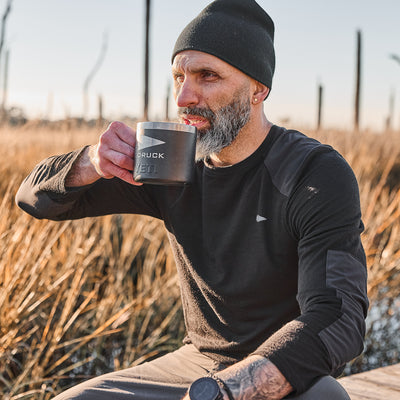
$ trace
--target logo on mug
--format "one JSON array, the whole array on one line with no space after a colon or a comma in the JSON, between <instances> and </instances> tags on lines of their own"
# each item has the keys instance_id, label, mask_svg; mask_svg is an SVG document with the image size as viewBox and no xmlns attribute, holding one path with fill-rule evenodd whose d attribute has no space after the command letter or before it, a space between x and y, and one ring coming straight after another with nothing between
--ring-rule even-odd
<instances>
[{"instance_id":1,"label":"logo on mug","mask_svg":"<svg viewBox=\"0 0 400 400\"><path fill-rule=\"evenodd\" d=\"M140 148L143 149L149 147L165 144L165 142L148 136L143 135L139 135L141 136L138 136L138 141L140 144Z\"/></svg>"}]
</instances>

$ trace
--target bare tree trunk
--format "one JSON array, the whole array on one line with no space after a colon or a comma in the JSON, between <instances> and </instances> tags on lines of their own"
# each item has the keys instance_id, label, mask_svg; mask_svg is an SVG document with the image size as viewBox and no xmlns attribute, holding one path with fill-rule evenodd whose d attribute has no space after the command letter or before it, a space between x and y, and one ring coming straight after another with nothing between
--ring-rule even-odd
<instances>
[{"instance_id":1,"label":"bare tree trunk","mask_svg":"<svg viewBox=\"0 0 400 400\"><path fill-rule=\"evenodd\" d=\"M170 84L168 81L167 87L167 91L165 101L165 120L168 121L169 121L169 111L170 93Z\"/></svg>"},{"instance_id":2,"label":"bare tree trunk","mask_svg":"<svg viewBox=\"0 0 400 400\"><path fill-rule=\"evenodd\" d=\"M400 64L400 56L396 54L390 54L389 57L390 58L394 60L395 61ZM393 96L393 105L391 105L389 106L394 108L394 93ZM392 112L389 114L393 114L393 110ZM393 116L390 117L393 118Z\"/></svg>"},{"instance_id":3,"label":"bare tree trunk","mask_svg":"<svg viewBox=\"0 0 400 400\"><path fill-rule=\"evenodd\" d=\"M323 87L320 83L318 86L318 103L317 122L317 130L320 130L321 126L322 118L322 114L323 96Z\"/></svg>"},{"instance_id":4,"label":"bare tree trunk","mask_svg":"<svg viewBox=\"0 0 400 400\"><path fill-rule=\"evenodd\" d=\"M354 125L355 131L359 131L360 115L360 103L361 81L361 58L362 52L361 47L362 43L361 32L359 29L357 32L357 42L356 65L356 80L355 103Z\"/></svg>"},{"instance_id":5,"label":"bare tree trunk","mask_svg":"<svg viewBox=\"0 0 400 400\"><path fill-rule=\"evenodd\" d=\"M89 85L91 82L94 76L100 68L105 58L106 52L107 50L108 36L105 32L103 35L103 41L99 56L98 57L94 66L87 77L84 83L83 88L83 114L81 118L86 119L89 106L88 95L88 91Z\"/></svg>"},{"instance_id":6,"label":"bare tree trunk","mask_svg":"<svg viewBox=\"0 0 400 400\"><path fill-rule=\"evenodd\" d=\"M150 0L146 0L146 4L145 35L145 54L144 77L144 108L143 117L146 122L148 119L148 115L149 93L149 57L150 49L149 51L150 33L150 12L151 2Z\"/></svg>"},{"instance_id":7,"label":"bare tree trunk","mask_svg":"<svg viewBox=\"0 0 400 400\"><path fill-rule=\"evenodd\" d=\"M395 95L393 90L392 89L389 99L389 111L388 116L386 120L386 130L389 131L392 129L392 126L394 111Z\"/></svg>"},{"instance_id":8,"label":"bare tree trunk","mask_svg":"<svg viewBox=\"0 0 400 400\"><path fill-rule=\"evenodd\" d=\"M8 91L8 77L9 57L9 50L7 50L5 54L4 68L3 85L3 94L1 108L2 119L4 119L7 113L6 108L7 99Z\"/></svg>"},{"instance_id":9,"label":"bare tree trunk","mask_svg":"<svg viewBox=\"0 0 400 400\"><path fill-rule=\"evenodd\" d=\"M9 15L11 11L12 0L8 0L5 10L2 17L1 27L0 40L0 67L1 65L2 55L5 37L6 29L6 22ZM8 50L6 53L6 57L4 66L5 70L4 75L3 92L3 96L1 108L1 120L4 120L6 112L5 111L5 104L7 95L6 90L7 90L8 68Z\"/></svg>"},{"instance_id":10,"label":"bare tree trunk","mask_svg":"<svg viewBox=\"0 0 400 400\"><path fill-rule=\"evenodd\" d=\"M99 127L101 127L103 123L104 120L103 115L103 102L102 97L100 94L98 97L98 118L97 123Z\"/></svg>"},{"instance_id":11,"label":"bare tree trunk","mask_svg":"<svg viewBox=\"0 0 400 400\"><path fill-rule=\"evenodd\" d=\"M1 31L0 38L0 58L1 56L4 43L5 34L6 24L7 19L11 10L12 0L8 0L5 11L4 11L2 19Z\"/></svg>"}]
</instances>

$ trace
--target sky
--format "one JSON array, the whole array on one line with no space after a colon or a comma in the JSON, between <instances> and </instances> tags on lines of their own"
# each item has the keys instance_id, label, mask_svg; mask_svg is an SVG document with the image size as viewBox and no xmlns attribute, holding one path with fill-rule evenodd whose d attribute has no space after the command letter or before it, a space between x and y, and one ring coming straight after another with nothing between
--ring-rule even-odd
<instances>
[{"instance_id":1,"label":"sky","mask_svg":"<svg viewBox=\"0 0 400 400\"><path fill-rule=\"evenodd\" d=\"M356 31L362 30L361 128L380 131L384 129L389 110L390 96L394 96L394 129L400 129L400 64L390 58L390 54L400 54L400 0L257 0L275 22L276 70L270 96L264 104L265 112L269 120L278 124L315 128L317 120L317 90L320 83L324 89L322 124L326 128L353 129L356 59ZM101 51L103 40L107 36L107 48L103 63L88 87L89 102L88 117L96 117L98 96L102 95L104 116L112 120L127 115L138 118L143 114L144 68L145 0L13 0L11 12L8 17L4 49L9 51L9 71L6 107L20 107L29 118L59 118L81 116L83 112L83 86ZM157 121L163 118L168 87L172 82L170 71L170 57L176 38L184 27L208 4L210 0L151 0L151 24L150 93L149 118ZM0 66L0 96L3 97L3 55ZM170 118L175 117L175 107L171 95ZM0 16L4 12L7 0L0 0Z\"/></svg>"}]
</instances>

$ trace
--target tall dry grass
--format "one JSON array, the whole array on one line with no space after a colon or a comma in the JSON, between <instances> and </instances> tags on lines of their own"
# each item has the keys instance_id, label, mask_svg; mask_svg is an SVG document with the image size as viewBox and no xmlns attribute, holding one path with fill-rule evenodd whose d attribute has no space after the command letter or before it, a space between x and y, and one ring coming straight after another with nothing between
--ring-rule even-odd
<instances>
[{"instance_id":1,"label":"tall dry grass","mask_svg":"<svg viewBox=\"0 0 400 400\"><path fill-rule=\"evenodd\" d=\"M66 151L94 141L98 134L97 130L82 129L70 130L61 126L57 131L33 125L16 129L4 128L0 130L0 394L4 399L49 399L63 389L83 379L102 373L136 364L177 347L184 333L175 268L161 222L140 216L119 215L64 222L38 221L21 212L14 204L15 193L22 179L39 160L50 155ZM388 133L383 135L325 132L312 135L337 147L351 164L360 182L361 198L366 229L363 238L369 264L369 291L372 298L379 299L384 296L396 299L400 293L399 232L400 194L399 137Z\"/></svg>"},{"instance_id":2,"label":"tall dry grass","mask_svg":"<svg viewBox=\"0 0 400 400\"><path fill-rule=\"evenodd\" d=\"M80 379L96 375L111 369L130 366L178 346L183 334L183 328L175 268L161 224L148 218L135 216L112 216L59 223L36 220L18 210L14 204L15 193L22 178L35 163L45 156L69 150L94 139L93 131L83 130L73 134L69 131L48 131L36 129L0 131L0 172L1 176L0 241L0 395L7 399L31 398L46 399Z\"/></svg>"},{"instance_id":3,"label":"tall dry grass","mask_svg":"<svg viewBox=\"0 0 400 400\"><path fill-rule=\"evenodd\" d=\"M363 218L365 229L362 237L369 269L369 296L373 299L389 295L394 298L399 297L400 293L400 230L400 132L388 132L381 134L342 132L322 132L314 135L320 140L332 145L341 152L354 170L359 183Z\"/></svg>"}]
</instances>

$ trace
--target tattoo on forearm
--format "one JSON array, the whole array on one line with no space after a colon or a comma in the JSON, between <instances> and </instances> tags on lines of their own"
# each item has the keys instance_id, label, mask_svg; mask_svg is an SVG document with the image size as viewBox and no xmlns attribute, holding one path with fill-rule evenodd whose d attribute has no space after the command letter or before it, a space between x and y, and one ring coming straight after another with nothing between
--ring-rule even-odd
<instances>
[{"instance_id":1,"label":"tattoo on forearm","mask_svg":"<svg viewBox=\"0 0 400 400\"><path fill-rule=\"evenodd\" d=\"M274 365L267 359L261 359L249 362L244 368L245 361L234 365L226 370L219 374L231 390L234 398L237 400L276 400L281 399L290 393L293 389L284 377ZM225 371L229 375L223 377Z\"/></svg>"}]
</instances>

